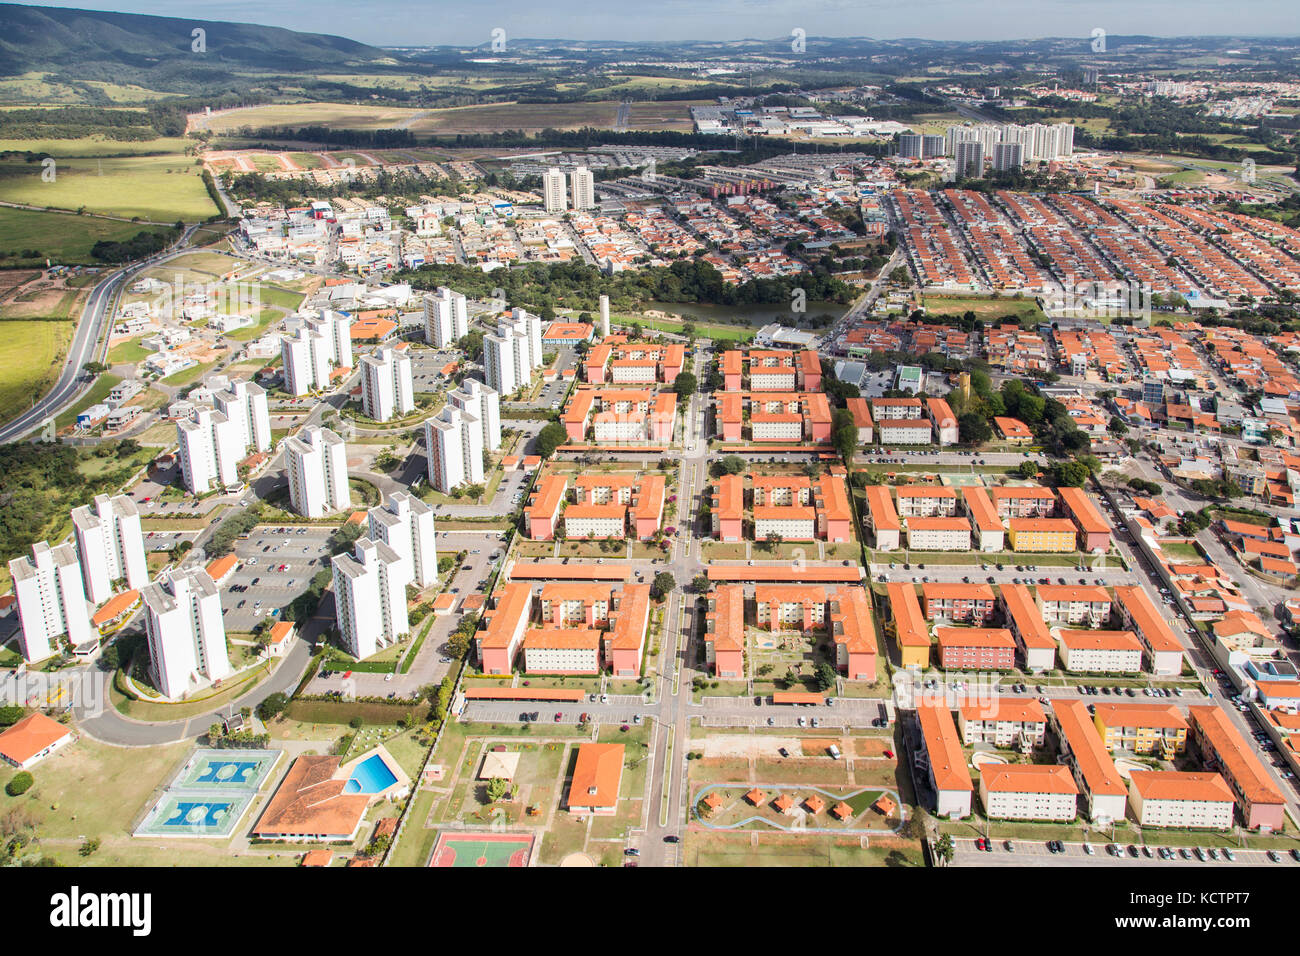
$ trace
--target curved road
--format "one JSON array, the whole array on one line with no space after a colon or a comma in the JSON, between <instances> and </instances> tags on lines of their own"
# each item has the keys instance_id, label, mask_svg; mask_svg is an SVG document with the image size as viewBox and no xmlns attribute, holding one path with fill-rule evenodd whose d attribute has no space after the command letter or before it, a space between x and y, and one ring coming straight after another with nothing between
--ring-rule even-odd
<instances>
[{"instance_id":1,"label":"curved road","mask_svg":"<svg viewBox=\"0 0 1300 956\"><path fill-rule=\"evenodd\" d=\"M79 392L93 381L82 372L83 365L93 359L107 322L111 320L111 305L120 286L141 271L167 261L185 250L197 226L190 225L169 251L118 270L97 284L89 297L69 348L65 367L55 386L30 409L0 429L0 444L16 441L59 412L76 398Z\"/></svg>"}]
</instances>

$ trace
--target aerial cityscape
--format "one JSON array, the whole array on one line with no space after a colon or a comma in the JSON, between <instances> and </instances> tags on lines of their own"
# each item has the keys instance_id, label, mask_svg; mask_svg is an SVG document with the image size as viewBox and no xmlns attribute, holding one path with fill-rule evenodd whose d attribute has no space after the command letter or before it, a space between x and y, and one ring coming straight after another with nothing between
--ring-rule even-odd
<instances>
[{"instance_id":1,"label":"aerial cityscape","mask_svg":"<svg viewBox=\"0 0 1300 956\"><path fill-rule=\"evenodd\" d=\"M1300 38L1284 9L1263 1L1236 34L1196 6L1154 36L1150 10L1103 5L1035 23L1030 6L990 4L988 36L847 11L837 34L825 3L757 5L733 23L729 3L690 5L697 32L677 32L617 0L590 22L559 9L548 22L508 0L449 13L443 40L404 1L380 6L372 23L325 1L266 5L263 26L237 5L0 6L0 856L6 865L59 867L694 868L713 867L1100 868L1129 877L1300 868Z\"/></svg>"}]
</instances>

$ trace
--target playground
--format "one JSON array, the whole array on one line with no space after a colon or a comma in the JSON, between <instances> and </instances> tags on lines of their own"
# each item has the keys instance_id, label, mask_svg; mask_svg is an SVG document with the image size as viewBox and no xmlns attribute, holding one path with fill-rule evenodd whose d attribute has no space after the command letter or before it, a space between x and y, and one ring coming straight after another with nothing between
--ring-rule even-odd
<instances>
[{"instance_id":1,"label":"playground","mask_svg":"<svg viewBox=\"0 0 1300 956\"><path fill-rule=\"evenodd\" d=\"M531 857L534 839L531 835L523 833L460 833L444 832L439 834L432 853L429 866L441 868L456 867L526 867Z\"/></svg>"}]
</instances>

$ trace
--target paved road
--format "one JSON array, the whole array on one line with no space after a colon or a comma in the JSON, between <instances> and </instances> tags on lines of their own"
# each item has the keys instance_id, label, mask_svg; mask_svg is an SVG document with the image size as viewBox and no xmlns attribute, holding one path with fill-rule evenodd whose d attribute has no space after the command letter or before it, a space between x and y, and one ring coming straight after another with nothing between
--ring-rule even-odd
<instances>
[{"instance_id":1,"label":"paved road","mask_svg":"<svg viewBox=\"0 0 1300 956\"><path fill-rule=\"evenodd\" d=\"M30 409L0 429L0 443L14 442L56 415L94 381L82 372L83 365L94 359L106 326L112 317L112 305L120 288L139 272L160 264L184 252L196 228L190 225L170 251L142 261L106 277L95 286L88 299L68 350L64 369L53 389Z\"/></svg>"}]
</instances>

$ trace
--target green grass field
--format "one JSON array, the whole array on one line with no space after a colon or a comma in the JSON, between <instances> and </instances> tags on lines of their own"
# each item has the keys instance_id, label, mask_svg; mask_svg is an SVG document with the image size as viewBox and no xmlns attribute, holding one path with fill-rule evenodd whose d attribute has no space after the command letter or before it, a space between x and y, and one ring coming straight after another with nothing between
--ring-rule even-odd
<instances>
[{"instance_id":1,"label":"green grass field","mask_svg":"<svg viewBox=\"0 0 1300 956\"><path fill-rule=\"evenodd\" d=\"M24 411L54 384L61 370L61 362L72 336L74 324L66 321L2 321L0 325L0 422L8 421Z\"/></svg>"},{"instance_id":2,"label":"green grass field","mask_svg":"<svg viewBox=\"0 0 1300 956\"><path fill-rule=\"evenodd\" d=\"M43 266L45 257L58 264L101 264L91 256L90 250L99 240L122 241L130 239L147 226L141 224L65 213L46 212L0 207L0 252L7 253L0 261L7 265L30 264ZM37 257L21 257L21 251L33 249L41 254ZM4 191L7 180L0 179L0 194Z\"/></svg>"},{"instance_id":3,"label":"green grass field","mask_svg":"<svg viewBox=\"0 0 1300 956\"><path fill-rule=\"evenodd\" d=\"M190 222L201 220L220 212L208 195L192 159L178 154L98 158L84 156L58 159L54 168L55 180L50 182L43 181L41 164L29 164L20 160L0 163L0 200L31 205L75 210L83 207L92 212L171 224L180 218Z\"/></svg>"},{"instance_id":4,"label":"green grass field","mask_svg":"<svg viewBox=\"0 0 1300 956\"><path fill-rule=\"evenodd\" d=\"M986 321L1013 314L1023 321L1025 318L1042 320L1044 315L1033 298L1016 299L987 296L948 296L926 295L923 301L924 306L927 311L934 314L963 314L967 311L974 312L977 318Z\"/></svg>"}]
</instances>

